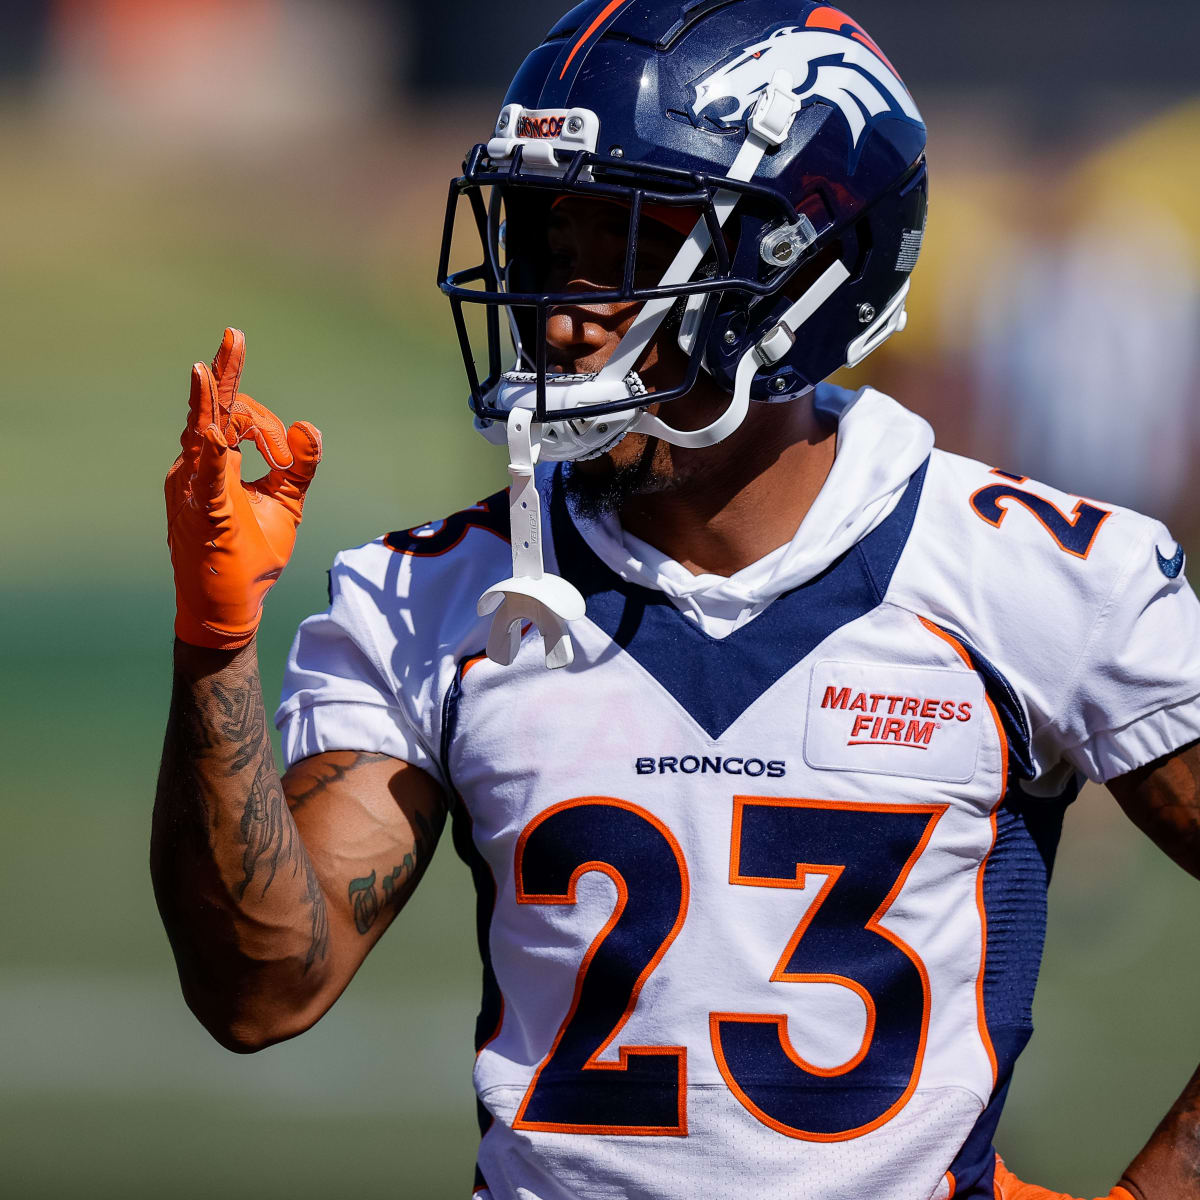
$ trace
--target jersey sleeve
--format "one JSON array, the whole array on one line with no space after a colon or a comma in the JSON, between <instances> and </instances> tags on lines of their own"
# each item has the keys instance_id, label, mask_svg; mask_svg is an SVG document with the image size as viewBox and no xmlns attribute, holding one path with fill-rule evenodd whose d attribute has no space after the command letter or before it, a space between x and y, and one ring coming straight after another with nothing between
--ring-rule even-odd
<instances>
[{"instance_id":1,"label":"jersey sleeve","mask_svg":"<svg viewBox=\"0 0 1200 1200\"><path fill-rule=\"evenodd\" d=\"M325 612L307 618L299 628L287 660L281 699L274 721L281 732L285 762L288 767L307 756L330 751L351 750L386 754L417 766L444 783L433 741L432 723L416 696L405 693L396 682L393 665L382 654L383 631L373 630L372 623L382 619L378 602L369 595L372 582L356 569L346 555L338 555L330 572L330 606Z\"/></svg>"},{"instance_id":2,"label":"jersey sleeve","mask_svg":"<svg viewBox=\"0 0 1200 1200\"><path fill-rule=\"evenodd\" d=\"M1062 758L1093 780L1106 782L1200 739L1200 603L1180 569L1170 578L1176 541L1161 523L1138 517L1124 569L1118 573L1111 593L1098 613L1057 712L1051 715L1046 732L1052 735Z\"/></svg>"},{"instance_id":3,"label":"jersey sleeve","mask_svg":"<svg viewBox=\"0 0 1200 1200\"><path fill-rule=\"evenodd\" d=\"M1086 501L1048 485L935 450L913 532L887 596L961 638L986 666L1000 711L1011 715L1010 737L1030 796L1057 796L1079 775L1104 783L1200 739L1200 603L1184 576L1176 541L1161 523L1124 507Z\"/></svg>"}]
</instances>

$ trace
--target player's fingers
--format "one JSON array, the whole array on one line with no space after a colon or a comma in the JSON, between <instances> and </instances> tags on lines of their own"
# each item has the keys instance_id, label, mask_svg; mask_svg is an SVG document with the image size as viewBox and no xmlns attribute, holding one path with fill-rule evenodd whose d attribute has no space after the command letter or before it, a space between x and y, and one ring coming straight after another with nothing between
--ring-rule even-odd
<instances>
[{"instance_id":1,"label":"player's fingers","mask_svg":"<svg viewBox=\"0 0 1200 1200\"><path fill-rule=\"evenodd\" d=\"M322 441L320 431L311 422L295 422L288 431L287 438L292 457L290 467L271 471L260 482L261 490L292 508L295 518L299 519L305 494L314 476L322 454Z\"/></svg>"},{"instance_id":2,"label":"player's fingers","mask_svg":"<svg viewBox=\"0 0 1200 1200\"><path fill-rule=\"evenodd\" d=\"M311 422L301 421L293 424L288 431L287 438L293 461L287 473L292 482L300 487L302 491L307 489L313 478L322 456L322 438L319 430Z\"/></svg>"},{"instance_id":3,"label":"player's fingers","mask_svg":"<svg viewBox=\"0 0 1200 1200\"><path fill-rule=\"evenodd\" d=\"M195 418L196 429L201 435L211 425L219 424L218 384L211 370L205 363L197 362L193 369L193 377L197 399Z\"/></svg>"},{"instance_id":4,"label":"player's fingers","mask_svg":"<svg viewBox=\"0 0 1200 1200\"><path fill-rule=\"evenodd\" d=\"M190 379L189 408L187 420L180 442L187 458L193 464L200 445L203 431L216 420L216 384L207 365L198 361L193 366Z\"/></svg>"},{"instance_id":5,"label":"player's fingers","mask_svg":"<svg viewBox=\"0 0 1200 1200\"><path fill-rule=\"evenodd\" d=\"M274 413L245 394L240 394L233 401L226 433L230 444L235 445L245 438L250 437L272 470L284 469L292 465L292 452L289 447L288 436L281 421Z\"/></svg>"},{"instance_id":6,"label":"player's fingers","mask_svg":"<svg viewBox=\"0 0 1200 1200\"><path fill-rule=\"evenodd\" d=\"M187 419L185 426L185 436L199 437L203 427L200 422L200 413L204 398L203 364L195 363L191 369Z\"/></svg>"},{"instance_id":7,"label":"player's fingers","mask_svg":"<svg viewBox=\"0 0 1200 1200\"><path fill-rule=\"evenodd\" d=\"M200 435L199 413L203 392L203 382L200 374L201 364L197 363L191 369L189 385L188 411L184 428L180 436L180 443L184 458L193 464L195 455L198 451Z\"/></svg>"},{"instance_id":8,"label":"player's fingers","mask_svg":"<svg viewBox=\"0 0 1200 1200\"><path fill-rule=\"evenodd\" d=\"M213 361L212 371L218 385L218 399L221 406L226 412L230 409L237 395L245 359L245 337L243 331L233 328L225 328L221 345Z\"/></svg>"},{"instance_id":9,"label":"player's fingers","mask_svg":"<svg viewBox=\"0 0 1200 1200\"><path fill-rule=\"evenodd\" d=\"M229 445L215 424L210 424L203 432L195 471L192 478L192 495L196 504L205 511L210 511L217 506L228 492L230 480L231 462L237 456L231 455Z\"/></svg>"}]
</instances>

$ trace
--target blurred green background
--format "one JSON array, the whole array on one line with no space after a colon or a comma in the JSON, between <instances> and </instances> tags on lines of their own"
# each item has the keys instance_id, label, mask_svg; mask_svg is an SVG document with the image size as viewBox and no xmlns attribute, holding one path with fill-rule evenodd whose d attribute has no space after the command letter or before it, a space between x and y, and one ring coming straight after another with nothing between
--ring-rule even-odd
<instances>
[{"instance_id":1,"label":"blurred green background","mask_svg":"<svg viewBox=\"0 0 1200 1200\"><path fill-rule=\"evenodd\" d=\"M277 694L285 649L300 618L325 605L324 572L336 549L455 510L503 484L503 460L471 432L449 316L432 283L445 184L466 147L488 129L497 96L417 94L396 77L371 30L389 29L412 63L421 45L412 23L370 25L378 5L124 3L21 8L37 31L29 56L0 76L0 382L6 436L0 441L3 832L0 842L0 1196L332 1198L379 1192L438 1200L468 1194L475 1142L470 1043L479 988L470 879L446 841L416 897L331 1014L302 1039L243 1060L213 1045L182 1005L146 869L149 817L169 687L172 593L159 497L184 416L190 363L213 355L225 323L248 331L246 389L286 419L314 419L327 444L294 561L273 593L260 643L265 693ZM1101 257L1123 330L1154 307L1129 300L1147 262L1175 320L1195 316L1195 163L1174 150L1196 142L1197 107L1184 96L1154 96L1103 129L1076 123L1051 143L1021 143L986 98L931 79L935 202L926 257L916 276L912 330L863 372L936 421L946 446L1170 516L1180 536L1200 550L1192 453L1197 441L1195 361L1155 323L1119 361L1104 359L1104 325L1057 349L1080 361L1080 387L1047 372L1058 391L1022 409L1021 355L1054 357L1029 324L1028 279L999 288L993 265L1061 256L1063 270L1043 280L1052 315L1071 311L1076 249L1105 224L1110 179L1171 252L1155 259L1157 241L1123 265L1116 236ZM1019 1065L999 1143L1011 1167L1041 1184L1088 1195L1108 1190L1200 1058L1200 952L1195 935L1200 890L1127 826L1106 793L1091 789L1070 812L1051 898L1051 924L1034 1041ZM1063 456L1047 411L1101 450ZM1142 455L1143 426L1183 460ZM867 20L896 62L905 63L904 43ZM1123 408L1103 407L1112 384L1124 390ZM1120 494L1082 481L1102 471ZM1176 347L1167 378L1162 346Z\"/></svg>"}]
</instances>

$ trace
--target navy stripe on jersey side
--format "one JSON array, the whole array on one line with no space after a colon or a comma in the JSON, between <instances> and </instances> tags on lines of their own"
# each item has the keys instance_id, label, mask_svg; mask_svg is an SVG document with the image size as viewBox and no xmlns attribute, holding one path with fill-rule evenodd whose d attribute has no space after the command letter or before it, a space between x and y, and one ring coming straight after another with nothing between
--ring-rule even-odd
<instances>
[{"instance_id":1,"label":"navy stripe on jersey side","mask_svg":"<svg viewBox=\"0 0 1200 1200\"><path fill-rule=\"evenodd\" d=\"M1047 914L1047 893L1065 811L1079 791L1074 780L1056 797L1034 798L1022 790L1020 781L1034 777L1031 738L1023 707L1013 687L1001 671L955 630L934 626L965 651L997 713L1008 748L1009 772L1002 801L996 811L996 836L984 870L983 903L987 932L983 987L984 1018L996 1058L997 1082L989 1101L949 1169L956 1180L955 1200L992 1200L995 1158L994 1139L1016 1061L1032 1035L1032 1004L1043 953Z\"/></svg>"},{"instance_id":2,"label":"navy stripe on jersey side","mask_svg":"<svg viewBox=\"0 0 1200 1200\"><path fill-rule=\"evenodd\" d=\"M1030 797L1014 784L997 814L997 837L984 874L984 902L988 923L988 953L984 976L984 996L989 1028L1032 1029L1032 1004L1042 956L1047 915L1047 894L1066 809L1078 793L1074 783L1060 795L1049 799Z\"/></svg>"},{"instance_id":3,"label":"navy stripe on jersey side","mask_svg":"<svg viewBox=\"0 0 1200 1200\"><path fill-rule=\"evenodd\" d=\"M443 699L441 717L441 733L439 745L440 764L447 789L453 795L458 794L454 786L450 769L450 752L457 725L463 678L466 665L471 659L467 658L458 663L452 680Z\"/></svg>"},{"instance_id":4,"label":"navy stripe on jersey side","mask_svg":"<svg viewBox=\"0 0 1200 1200\"><path fill-rule=\"evenodd\" d=\"M490 930L497 894L496 884L490 868L474 844L471 819L461 799L457 798L452 813L451 831L455 851L471 872L476 894L476 933L482 968L481 1003L476 1023L475 1048L477 1053L497 1034L503 1014L503 999L495 974L490 949Z\"/></svg>"},{"instance_id":5,"label":"navy stripe on jersey side","mask_svg":"<svg viewBox=\"0 0 1200 1200\"><path fill-rule=\"evenodd\" d=\"M1042 957L1047 915L1047 894L1065 811L1079 790L1073 782L1060 796L1044 799L1027 796L1014 781L996 815L997 836L985 870L983 892L987 926L987 954L984 973L984 1011L997 1062L997 1085L991 1098L950 1168L958 1184L954 1200L992 1200L995 1153L993 1142L1016 1062L1032 1035L1032 1004Z\"/></svg>"},{"instance_id":6,"label":"navy stripe on jersey side","mask_svg":"<svg viewBox=\"0 0 1200 1200\"><path fill-rule=\"evenodd\" d=\"M1006 734L1009 747L1010 771L1022 780L1032 780L1036 774L1033 760L1032 737L1024 709L1012 685L1002 672L958 631L937 624L940 630L962 645L971 658L973 667L982 680L987 694L995 707Z\"/></svg>"},{"instance_id":7,"label":"navy stripe on jersey side","mask_svg":"<svg viewBox=\"0 0 1200 1200\"><path fill-rule=\"evenodd\" d=\"M587 615L668 691L710 737L719 738L753 703L834 632L876 608L882 601L914 524L929 461L916 471L897 507L880 525L817 577L776 599L747 624L722 639L712 638L686 617L663 592L625 582L595 555L573 524L556 475L550 507L554 544L560 572L580 589L587 601Z\"/></svg>"}]
</instances>

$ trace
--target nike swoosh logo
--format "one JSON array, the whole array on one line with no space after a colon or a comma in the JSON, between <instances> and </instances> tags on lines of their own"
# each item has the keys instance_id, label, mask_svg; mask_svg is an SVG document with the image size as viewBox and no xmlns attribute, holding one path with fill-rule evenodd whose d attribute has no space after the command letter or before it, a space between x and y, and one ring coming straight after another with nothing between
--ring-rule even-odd
<instances>
[{"instance_id":1,"label":"nike swoosh logo","mask_svg":"<svg viewBox=\"0 0 1200 1200\"><path fill-rule=\"evenodd\" d=\"M1159 568L1168 579L1177 579L1183 570L1185 559L1185 553L1181 545L1177 544L1174 556L1170 559L1166 558L1156 546L1156 554Z\"/></svg>"}]
</instances>

